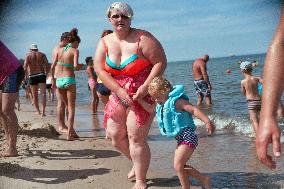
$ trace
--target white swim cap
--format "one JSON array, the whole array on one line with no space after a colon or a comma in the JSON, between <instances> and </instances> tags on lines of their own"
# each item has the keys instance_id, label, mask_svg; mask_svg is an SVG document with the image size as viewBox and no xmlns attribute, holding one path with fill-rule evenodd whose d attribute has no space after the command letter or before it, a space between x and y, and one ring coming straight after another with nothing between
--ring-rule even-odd
<instances>
[{"instance_id":1,"label":"white swim cap","mask_svg":"<svg viewBox=\"0 0 284 189\"><path fill-rule=\"evenodd\" d=\"M109 18L112 10L116 10L120 12L126 16L129 16L127 17L132 18L134 14L132 9L127 3L121 2L116 2L112 4L111 4L109 8L108 8L106 13Z\"/></svg>"},{"instance_id":2,"label":"white swim cap","mask_svg":"<svg viewBox=\"0 0 284 189\"><path fill-rule=\"evenodd\" d=\"M240 68L242 70L252 70L252 63L249 61L243 61L242 63L241 61Z\"/></svg>"}]
</instances>

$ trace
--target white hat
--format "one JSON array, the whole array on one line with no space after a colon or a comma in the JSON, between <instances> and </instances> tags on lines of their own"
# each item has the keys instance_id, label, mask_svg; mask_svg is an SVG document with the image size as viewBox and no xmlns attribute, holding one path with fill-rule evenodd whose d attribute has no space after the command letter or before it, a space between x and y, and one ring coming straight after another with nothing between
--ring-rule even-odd
<instances>
[{"instance_id":1,"label":"white hat","mask_svg":"<svg viewBox=\"0 0 284 189\"><path fill-rule=\"evenodd\" d=\"M114 3L108 8L106 13L109 18L112 10L116 10L120 12L126 16L130 18L132 18L134 14L132 8L127 3L121 2L116 2Z\"/></svg>"},{"instance_id":2,"label":"white hat","mask_svg":"<svg viewBox=\"0 0 284 189\"><path fill-rule=\"evenodd\" d=\"M249 61L243 61L242 63L241 61L240 68L242 70L252 70L252 63Z\"/></svg>"},{"instance_id":3,"label":"white hat","mask_svg":"<svg viewBox=\"0 0 284 189\"><path fill-rule=\"evenodd\" d=\"M38 50L38 48L36 44L31 44L30 47L31 50Z\"/></svg>"}]
</instances>

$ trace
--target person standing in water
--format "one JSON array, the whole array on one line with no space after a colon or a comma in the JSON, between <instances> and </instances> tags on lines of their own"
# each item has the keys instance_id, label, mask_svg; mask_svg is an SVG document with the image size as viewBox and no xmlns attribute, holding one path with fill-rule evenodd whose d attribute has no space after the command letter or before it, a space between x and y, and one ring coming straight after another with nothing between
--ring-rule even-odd
<instances>
[{"instance_id":1,"label":"person standing in water","mask_svg":"<svg viewBox=\"0 0 284 189\"><path fill-rule=\"evenodd\" d=\"M211 93L212 89L212 88L207 71L207 67L206 65L209 59L209 55L206 54L204 55L193 62L192 67L192 73L194 81L194 87L196 91L196 93L198 97L197 102L197 106L200 106L202 103L204 97L205 97L207 106L208 105L212 105Z\"/></svg>"},{"instance_id":2,"label":"person standing in water","mask_svg":"<svg viewBox=\"0 0 284 189\"><path fill-rule=\"evenodd\" d=\"M241 63L240 68L243 74L244 78L241 82L241 88L242 92L246 98L247 99L249 115L253 128L254 132L257 133L258 126L259 122L259 115L261 107L261 97L259 93L258 86L259 83L262 83L262 79L259 77L253 76L252 73L253 68L252 63L248 61L245 61Z\"/></svg>"}]
</instances>

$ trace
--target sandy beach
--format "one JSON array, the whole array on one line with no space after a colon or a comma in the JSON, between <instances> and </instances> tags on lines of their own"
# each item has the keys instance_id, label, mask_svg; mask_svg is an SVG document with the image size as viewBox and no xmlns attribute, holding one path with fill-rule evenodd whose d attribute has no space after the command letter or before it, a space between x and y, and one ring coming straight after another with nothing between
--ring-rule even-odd
<instances>
[{"instance_id":1,"label":"sandy beach","mask_svg":"<svg viewBox=\"0 0 284 189\"><path fill-rule=\"evenodd\" d=\"M0 189L20 189L53 188L72 189L78 188L83 189L87 188L106 189L130 189L134 183L126 179L126 175L131 168L131 163L111 146L110 141L105 139L103 130L93 132L90 127L91 123L87 124L91 118L86 106L77 107L75 121L75 127L81 137L80 140L72 141L65 141L66 136L57 134L56 125L55 108L54 104L48 105L47 110L47 117L41 118L35 114L34 108L22 99L21 110L16 112L18 116L20 128L19 132L17 145L19 153L19 157L6 158L0 157ZM273 171L268 170L257 161L255 154L255 149L250 139L244 137L231 135L228 128L228 133L218 133L213 137L207 137L202 129L199 132L199 145L190 163L202 172L211 176L212 180L213 188L284 188L284 165L283 157L278 160L278 168ZM154 123L149 135L149 142L152 154L151 164L148 173L147 181L149 188L155 189L170 188L180 188L178 179L175 173L172 165L173 159L173 152L175 148L175 141L160 136ZM1 129L0 136L0 146L2 150L4 146L4 139L3 132ZM201 188L199 182L192 180L193 188ZM102 119L102 111L98 115L100 124Z\"/></svg>"}]
</instances>

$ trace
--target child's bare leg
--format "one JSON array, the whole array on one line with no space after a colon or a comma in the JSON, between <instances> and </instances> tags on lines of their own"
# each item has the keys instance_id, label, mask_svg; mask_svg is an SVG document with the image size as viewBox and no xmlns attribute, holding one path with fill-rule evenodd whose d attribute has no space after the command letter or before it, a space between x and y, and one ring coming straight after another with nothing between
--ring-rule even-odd
<instances>
[{"instance_id":1,"label":"child's bare leg","mask_svg":"<svg viewBox=\"0 0 284 189\"><path fill-rule=\"evenodd\" d=\"M197 170L191 166L189 165L185 165L184 170L185 168L186 173L191 176L200 181L205 189L210 189L211 187L211 181L210 177L202 174Z\"/></svg>"},{"instance_id":2,"label":"child's bare leg","mask_svg":"<svg viewBox=\"0 0 284 189\"><path fill-rule=\"evenodd\" d=\"M203 175L198 171L192 167L185 164L187 163L194 151L194 149L189 147L188 145L179 145L176 150L175 154L174 163L174 167L176 171L183 189L189 189L190 187L188 176L191 176L195 178L201 182L203 186L207 189L211 188L210 178L204 175Z\"/></svg>"},{"instance_id":3,"label":"child's bare leg","mask_svg":"<svg viewBox=\"0 0 284 189\"><path fill-rule=\"evenodd\" d=\"M256 110L249 110L250 119L255 133L257 133L258 125L259 124L258 111Z\"/></svg>"}]
</instances>

